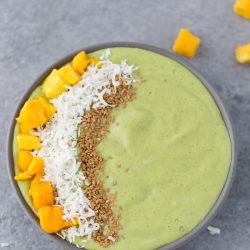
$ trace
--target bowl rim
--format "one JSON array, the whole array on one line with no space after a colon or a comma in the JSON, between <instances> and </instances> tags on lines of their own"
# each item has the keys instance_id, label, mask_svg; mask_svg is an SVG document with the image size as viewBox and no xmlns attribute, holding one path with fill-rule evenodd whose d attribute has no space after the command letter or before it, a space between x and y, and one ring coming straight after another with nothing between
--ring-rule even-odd
<instances>
[{"instance_id":1,"label":"bowl rim","mask_svg":"<svg viewBox=\"0 0 250 250\"><path fill-rule=\"evenodd\" d=\"M180 238L173 242L158 248L160 250L173 250L185 245L185 244L193 239L210 224L214 217L215 217L227 198L231 189L236 169L237 150L234 129L231 118L217 92L205 78L185 59L164 49L158 48L158 47L142 43L130 42L109 42L86 47L78 50L58 60L44 71L32 84L27 90L21 99L11 120L10 127L8 132L7 149L7 166L10 182L20 204L24 211L33 222L44 234L62 244L69 249L77 249L76 246L64 240L55 234L47 234L40 228L38 218L26 202L19 188L17 183L14 179L15 172L15 168L13 156L13 146L14 130L16 122L16 118L25 102L29 97L36 87L38 87L50 72L54 68L60 67L72 60L74 55L83 50L89 53L103 49L119 47L132 48L137 48L150 51L154 53L162 55L171 59L183 66L198 78L213 98L220 112L228 131L231 143L231 162L226 181L217 199L205 217L189 232Z\"/></svg>"}]
</instances>

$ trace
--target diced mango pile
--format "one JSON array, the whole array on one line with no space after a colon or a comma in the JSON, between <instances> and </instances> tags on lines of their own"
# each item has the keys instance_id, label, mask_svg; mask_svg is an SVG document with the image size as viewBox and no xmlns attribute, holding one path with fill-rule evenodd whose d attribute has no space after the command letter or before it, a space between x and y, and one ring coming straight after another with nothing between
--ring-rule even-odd
<instances>
[{"instance_id":1,"label":"diced mango pile","mask_svg":"<svg viewBox=\"0 0 250 250\"><path fill-rule=\"evenodd\" d=\"M97 58L89 58L83 50L73 58L72 63L63 66L59 69L54 69L44 81L42 85L42 88L46 98L41 96L35 99L31 99L26 102L21 110L17 121L19 125L20 132L17 136L17 143L19 150L17 157L17 165L20 172L14 177L16 181L26 180L33 178L30 185L29 194L31 196L33 203L33 207L37 210L39 215L41 228L48 233L54 233L64 228L70 227L78 224L78 220L70 221L63 221L63 209L54 205L54 192L52 184L48 181L43 181L42 179L44 175L44 160L32 154L32 150L39 150L42 146L39 137L35 136L34 133L38 127L45 125L53 116L56 112L56 109L52 103L50 103L48 99L55 98L67 90L67 86L73 85L79 82L81 76L89 65L92 64L96 65L100 60ZM99 63L97 67L102 66Z\"/></svg>"},{"instance_id":2,"label":"diced mango pile","mask_svg":"<svg viewBox=\"0 0 250 250\"><path fill-rule=\"evenodd\" d=\"M87 54L83 51L82 51L76 55L73 59L71 63L61 67L60 69L53 69L51 73L49 75L45 80L42 86L42 88L47 98L52 99L50 98L55 98L57 97L64 92L67 91L67 86L73 85L77 83L81 78L81 76L90 64L99 62L99 58L88 58Z\"/></svg>"},{"instance_id":3,"label":"diced mango pile","mask_svg":"<svg viewBox=\"0 0 250 250\"><path fill-rule=\"evenodd\" d=\"M172 49L175 53L186 57L189 58L193 58L196 54L199 47L200 41L199 37L198 37L194 35L187 29L180 29L180 30L179 34L174 43ZM238 15L246 19L250 19L250 0L236 0L234 6L234 12ZM235 56L236 60L240 63L250 63L250 43L239 46L235 50Z\"/></svg>"},{"instance_id":4,"label":"diced mango pile","mask_svg":"<svg viewBox=\"0 0 250 250\"><path fill-rule=\"evenodd\" d=\"M250 19L250 0L236 0L234 7L234 12L240 16L246 19ZM235 56L236 60L240 63L250 63L250 43L239 46L235 50Z\"/></svg>"}]
</instances>

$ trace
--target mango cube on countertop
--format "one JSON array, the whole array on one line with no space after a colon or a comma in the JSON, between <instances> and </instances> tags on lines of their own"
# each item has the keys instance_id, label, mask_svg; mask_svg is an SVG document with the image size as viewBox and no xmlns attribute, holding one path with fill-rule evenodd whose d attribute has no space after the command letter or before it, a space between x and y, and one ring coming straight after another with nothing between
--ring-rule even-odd
<instances>
[{"instance_id":1,"label":"mango cube on countertop","mask_svg":"<svg viewBox=\"0 0 250 250\"><path fill-rule=\"evenodd\" d=\"M234 7L234 12L240 16L246 18L246 19L250 19L250 0L236 0Z\"/></svg>"},{"instance_id":2,"label":"mango cube on countertop","mask_svg":"<svg viewBox=\"0 0 250 250\"><path fill-rule=\"evenodd\" d=\"M241 63L250 63L250 43L244 45L237 47L239 48L236 48L235 52L236 60Z\"/></svg>"},{"instance_id":3,"label":"mango cube on countertop","mask_svg":"<svg viewBox=\"0 0 250 250\"><path fill-rule=\"evenodd\" d=\"M173 50L176 54L180 54L181 55L189 58L193 58L196 54L200 43L200 39L196 36L191 33L188 29L181 29L177 38L173 46Z\"/></svg>"}]
</instances>

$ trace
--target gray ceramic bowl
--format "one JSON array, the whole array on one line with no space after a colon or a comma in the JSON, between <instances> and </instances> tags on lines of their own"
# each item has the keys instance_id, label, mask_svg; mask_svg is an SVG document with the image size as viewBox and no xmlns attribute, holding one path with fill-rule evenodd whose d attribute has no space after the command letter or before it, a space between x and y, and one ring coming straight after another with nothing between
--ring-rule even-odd
<instances>
[{"instance_id":1,"label":"gray ceramic bowl","mask_svg":"<svg viewBox=\"0 0 250 250\"><path fill-rule=\"evenodd\" d=\"M83 49L88 53L102 49L114 47L123 47L140 48L154 52L168 57L176 61L192 72L197 78L198 77L213 97L219 108L229 133L230 139L231 139L232 151L231 166L225 183L223 189L214 205L202 221L191 231L181 238L174 242L160 248L162 250L171 250L176 249L184 245L196 236L209 225L222 206L223 203L226 199L230 190L235 172L236 166L236 150L234 134L232 124L228 114L221 100L215 91L203 76L198 73L187 61L182 58L162 49L148 45L139 43L119 42L110 43L92 46ZM14 167L13 150L12 148L14 129L16 121L15 119L18 115L22 106L29 97L36 87L40 85L53 68L58 68L69 62L78 51L77 51L61 59L50 67L40 76L37 79L27 91L21 100L17 108L12 120L9 132L7 149L8 169L10 180L20 203L24 210L35 224L39 227L39 223L38 219L31 209L24 200L17 184L13 177L15 176ZM65 241L55 234L45 234L49 237L54 239L58 242L63 244L64 248L69 249L76 249L76 247Z\"/></svg>"}]
</instances>

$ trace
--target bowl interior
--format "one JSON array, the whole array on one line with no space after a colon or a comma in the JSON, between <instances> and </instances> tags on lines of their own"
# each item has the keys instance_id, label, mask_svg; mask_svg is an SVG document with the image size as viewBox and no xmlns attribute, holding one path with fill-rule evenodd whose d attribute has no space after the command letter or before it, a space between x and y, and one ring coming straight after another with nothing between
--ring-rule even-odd
<instances>
[{"instance_id":1,"label":"bowl interior","mask_svg":"<svg viewBox=\"0 0 250 250\"><path fill-rule=\"evenodd\" d=\"M197 235L201 231L208 226L211 221L217 213L225 200L231 188L236 166L236 150L234 134L231 120L221 100L215 91L203 76L198 73L193 67L182 58L162 49L144 44L137 43L119 42L111 43L96 45L82 49L88 53L107 48L118 47L124 47L139 48L157 53L170 58L178 62L194 74L200 80L210 93L217 105L220 111L228 131L231 142L231 150L232 154L231 159L231 163L226 181L222 190L216 202L204 219L191 231L176 241L160 248L166 250L175 249L183 245ZM7 148L8 169L10 180L20 203L25 211L35 224L39 227L39 222L37 217L34 212L26 202L23 197L19 188L16 182L13 178L15 174L13 154L13 142L16 119L22 107L31 94L42 82L53 68L58 68L69 62L78 51L77 51L61 59L50 67L39 77L37 79L27 91L21 100L17 108L12 120L9 132ZM51 235L45 234L65 245L63 246L72 249L77 249L75 247L55 234Z\"/></svg>"}]
</instances>

